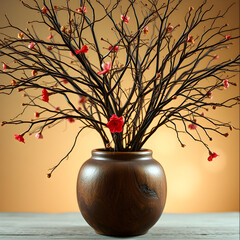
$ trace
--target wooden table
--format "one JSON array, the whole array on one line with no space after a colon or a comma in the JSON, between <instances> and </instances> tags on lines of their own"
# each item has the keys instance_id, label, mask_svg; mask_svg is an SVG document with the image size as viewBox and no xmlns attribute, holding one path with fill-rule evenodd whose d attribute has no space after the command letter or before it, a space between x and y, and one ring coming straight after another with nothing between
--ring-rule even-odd
<instances>
[{"instance_id":1,"label":"wooden table","mask_svg":"<svg viewBox=\"0 0 240 240\"><path fill-rule=\"evenodd\" d=\"M118 238L106 237L95 233L87 224L82 217L80 213L65 213L57 214L35 213L0 213L0 239L39 239L64 239L68 240L73 239L120 239ZM123 238L132 240L136 239L181 240L202 239L233 240L239 240L239 212L234 212L231 213L176 214L163 214L162 216L155 226L145 235L129 238Z\"/></svg>"}]
</instances>

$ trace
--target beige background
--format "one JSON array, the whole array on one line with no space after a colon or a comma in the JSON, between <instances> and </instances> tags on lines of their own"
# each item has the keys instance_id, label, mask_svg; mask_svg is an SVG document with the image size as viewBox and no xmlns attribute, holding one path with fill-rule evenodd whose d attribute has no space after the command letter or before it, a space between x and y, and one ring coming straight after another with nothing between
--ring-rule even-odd
<instances>
[{"instance_id":1,"label":"beige background","mask_svg":"<svg viewBox=\"0 0 240 240\"><path fill-rule=\"evenodd\" d=\"M50 180L46 178L47 169L56 164L58 160L66 154L72 143L76 132L76 125L64 123L45 132L43 141L37 140L33 136L26 139L26 145L14 140L13 135L25 130L24 126L5 126L0 128L0 145L1 149L0 168L0 211L39 212L67 212L78 211L75 190L77 173L82 163L90 157L91 150L102 146L100 139L95 132L87 130L82 134L75 149L68 160L63 163ZM163 166L167 175L168 187L168 194L165 212L206 212L229 211L239 211L239 133L235 131L231 132L229 138L213 135L214 141L208 144L221 156L212 162L207 161L208 153L201 145L186 137L183 141L188 145L184 149L179 146L174 132L162 127L145 146L153 150L154 156ZM25 26L26 21L32 18L31 14L25 14L18 0L2 0L0 12L1 24L3 26L5 12L16 23ZM9 119L21 111L21 104L23 100L20 93L12 97L0 96L0 121ZM239 125L239 107L225 111L217 109L208 113L226 121L232 121L234 125ZM239 18L238 14L239 0L223 21L232 25L237 26ZM178 16L180 18L189 6L198 6L202 1L197 0L193 1L185 0L179 9ZM223 9L229 5L229 1L221 0L208 1L214 3L217 9ZM223 94L230 95L239 95L238 88L231 87ZM227 52L228 57L238 51L238 44L234 44ZM239 83L237 76L234 81ZM0 76L0 81L4 77Z\"/></svg>"}]
</instances>

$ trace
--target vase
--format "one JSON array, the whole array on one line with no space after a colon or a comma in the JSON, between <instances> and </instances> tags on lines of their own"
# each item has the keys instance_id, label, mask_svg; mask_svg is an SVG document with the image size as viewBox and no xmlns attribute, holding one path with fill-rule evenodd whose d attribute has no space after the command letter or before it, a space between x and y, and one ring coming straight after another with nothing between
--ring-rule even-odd
<instances>
[{"instance_id":1,"label":"vase","mask_svg":"<svg viewBox=\"0 0 240 240\"><path fill-rule=\"evenodd\" d=\"M80 210L84 218L91 227L99 234L111 236L118 236L123 237L141 235L146 233L159 219L165 206L167 189L165 173L160 163L153 159L151 150L144 150L136 152L111 152L101 149L92 150L92 157L84 163L80 169L77 181L77 199Z\"/></svg>"}]
</instances>

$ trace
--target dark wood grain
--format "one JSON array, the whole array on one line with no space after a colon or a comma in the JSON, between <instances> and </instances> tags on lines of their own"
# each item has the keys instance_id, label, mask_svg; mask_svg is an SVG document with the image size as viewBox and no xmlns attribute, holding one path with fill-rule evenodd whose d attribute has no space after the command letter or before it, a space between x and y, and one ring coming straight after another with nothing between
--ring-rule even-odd
<instances>
[{"instance_id":1,"label":"dark wood grain","mask_svg":"<svg viewBox=\"0 0 240 240\"><path fill-rule=\"evenodd\" d=\"M160 164L152 158L152 152L149 150L144 151L127 153L121 152L119 153L93 150L92 154L92 158L84 163L80 170L77 183L77 195L79 207L82 214L85 219L94 229L97 233L106 235L119 236L131 236L144 234L155 224L161 215L166 202L166 180L164 171Z\"/></svg>"}]
</instances>

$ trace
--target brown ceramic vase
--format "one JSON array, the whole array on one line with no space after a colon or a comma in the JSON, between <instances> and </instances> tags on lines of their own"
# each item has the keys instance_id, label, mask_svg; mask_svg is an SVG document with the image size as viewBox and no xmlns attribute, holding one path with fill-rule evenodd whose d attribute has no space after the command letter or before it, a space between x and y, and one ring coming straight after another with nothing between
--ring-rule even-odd
<instances>
[{"instance_id":1,"label":"brown ceramic vase","mask_svg":"<svg viewBox=\"0 0 240 240\"><path fill-rule=\"evenodd\" d=\"M97 233L112 236L120 236L124 237L145 234L157 221L161 215L165 205L166 199L166 180L163 168L157 161L153 159L151 150L144 150L137 152L110 152L100 149L92 150L92 157L83 164L79 172L77 183L77 197L80 210L83 216L88 223Z\"/></svg>"}]
</instances>

